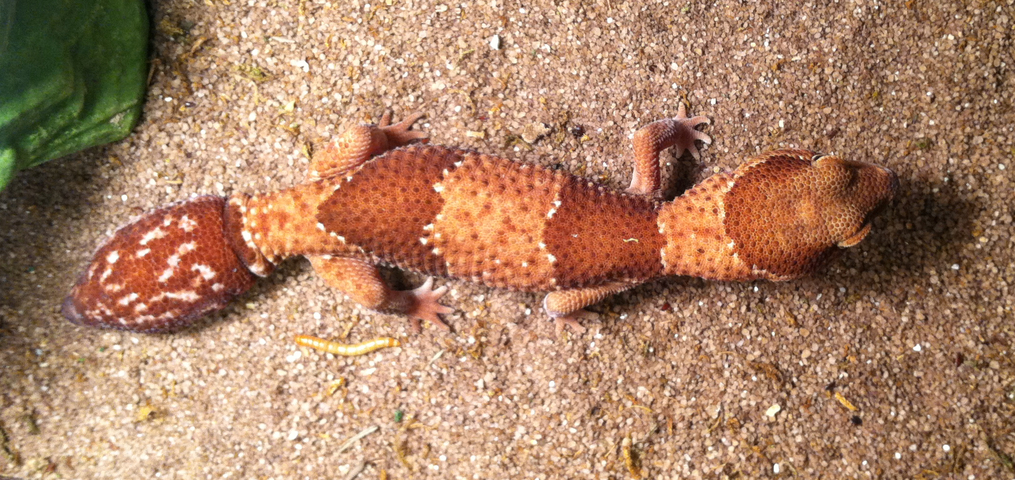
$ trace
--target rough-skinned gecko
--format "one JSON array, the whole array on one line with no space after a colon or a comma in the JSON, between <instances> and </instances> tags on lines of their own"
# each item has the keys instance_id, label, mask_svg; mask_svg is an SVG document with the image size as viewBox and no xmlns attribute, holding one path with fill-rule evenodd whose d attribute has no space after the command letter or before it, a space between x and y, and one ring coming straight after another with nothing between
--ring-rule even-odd
<instances>
[{"instance_id":1,"label":"rough-skinned gecko","mask_svg":"<svg viewBox=\"0 0 1015 480\"><path fill-rule=\"evenodd\" d=\"M899 183L894 173L880 166L802 150L776 150L754 157L734 171L715 174L671 201L661 201L660 152L671 147L699 156L694 142L711 140L694 127L708 121L705 117L687 118L682 104L678 116L649 124L634 133L634 175L627 191L613 190L573 175L462 149L426 144L425 134L411 129L420 114L393 125L387 113L378 125L355 126L313 156L307 181L294 187L262 195L200 196L158 209L119 229L98 251L62 306L65 317L80 324L147 332L171 331L224 306L287 257L305 255L325 282L371 310L406 315L417 332L422 319L447 330L439 315L454 311L438 302L447 287L432 289L432 278L414 290L391 290L382 278L377 265L389 265L426 274L469 280L490 286L527 291L548 291L542 306L558 325L584 330L576 320L586 315L585 307L660 276L685 275L728 281L760 279L787 280L814 272L843 249L854 246L870 233L872 218L892 199Z\"/></svg>"}]
</instances>

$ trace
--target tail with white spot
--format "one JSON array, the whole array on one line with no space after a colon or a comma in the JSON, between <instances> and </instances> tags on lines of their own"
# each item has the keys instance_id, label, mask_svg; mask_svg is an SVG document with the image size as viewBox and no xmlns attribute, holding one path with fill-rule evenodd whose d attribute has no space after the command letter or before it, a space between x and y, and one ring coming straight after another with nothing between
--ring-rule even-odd
<instances>
[{"instance_id":1,"label":"tail with white spot","mask_svg":"<svg viewBox=\"0 0 1015 480\"><path fill-rule=\"evenodd\" d=\"M166 332L184 327L205 314L223 308L230 300L248 290L256 280L244 257L251 256L230 219L237 216L230 211L233 207L224 197L202 196L158 209L121 228L101 246L63 304L62 313L72 322L77 324L142 332ZM271 269L259 269L259 273L268 273Z\"/></svg>"}]
</instances>

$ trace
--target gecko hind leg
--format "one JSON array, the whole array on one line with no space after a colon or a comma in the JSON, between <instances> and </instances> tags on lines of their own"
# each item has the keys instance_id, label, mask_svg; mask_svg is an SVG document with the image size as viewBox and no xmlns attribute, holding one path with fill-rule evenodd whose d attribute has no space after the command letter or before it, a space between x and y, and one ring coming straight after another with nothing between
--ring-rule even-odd
<instances>
[{"instance_id":1,"label":"gecko hind leg","mask_svg":"<svg viewBox=\"0 0 1015 480\"><path fill-rule=\"evenodd\" d=\"M543 302L544 310L555 322L558 336L565 327L570 327L578 333L582 333L586 330L577 320L595 317L594 313L584 310L585 307L599 302L609 296L629 289L635 286L635 283L613 282L593 287L577 289L556 291L547 294Z\"/></svg>"},{"instance_id":2,"label":"gecko hind leg","mask_svg":"<svg viewBox=\"0 0 1015 480\"><path fill-rule=\"evenodd\" d=\"M358 167L372 158L385 152L418 141L426 141L427 133L416 130L410 130L415 122L425 115L421 113L413 113L400 122L391 125L391 112L384 113L378 125L359 125L346 130L336 139L314 154L307 179L313 181L343 174Z\"/></svg>"},{"instance_id":3,"label":"gecko hind leg","mask_svg":"<svg viewBox=\"0 0 1015 480\"><path fill-rule=\"evenodd\" d=\"M676 147L675 156L679 157L686 149L697 160L701 157L695 145L696 140L707 144L711 144L711 137L695 129L698 125L711 123L706 116L687 117L685 105L681 102L676 117L656 121L638 130L634 135L632 141L635 154L632 181L626 192L643 195L657 195L661 192L660 163L659 156L662 151L671 147Z\"/></svg>"},{"instance_id":4,"label":"gecko hind leg","mask_svg":"<svg viewBox=\"0 0 1015 480\"><path fill-rule=\"evenodd\" d=\"M440 319L439 315L452 313L454 309L440 304L439 299L447 292L447 287L432 289L433 281L429 277L424 284L416 289L402 291L390 289L375 265L361 259L320 255L307 256L316 272L330 286L345 293L356 302L367 308L378 312L399 314L408 316L414 333L421 333L421 320L425 320L446 331L451 329Z\"/></svg>"}]
</instances>

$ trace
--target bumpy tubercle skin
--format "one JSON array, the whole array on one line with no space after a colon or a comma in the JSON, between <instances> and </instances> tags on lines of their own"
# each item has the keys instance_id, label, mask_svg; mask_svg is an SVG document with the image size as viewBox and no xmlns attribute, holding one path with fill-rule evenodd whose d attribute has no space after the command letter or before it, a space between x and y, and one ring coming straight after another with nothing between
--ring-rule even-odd
<instances>
[{"instance_id":1,"label":"bumpy tubercle skin","mask_svg":"<svg viewBox=\"0 0 1015 480\"><path fill-rule=\"evenodd\" d=\"M787 280L814 272L846 247L854 246L869 233L871 220L892 198L899 184L894 173L881 167L801 150L778 150L755 157L733 172L716 174L671 201L660 201L659 153L672 146L698 156L693 142L711 140L693 127L708 120L704 117L687 118L682 107L677 117L649 124L634 135L635 173L628 191L617 191L569 174L461 149L418 143L425 135L410 129L418 115L391 126L387 114L379 126L354 127L314 157L307 183L264 195L233 194L223 211L223 239L209 242L218 256L227 244L242 265L258 276L268 275L285 257L306 256L326 282L370 309L407 315L418 332L420 318L445 328L438 315L453 311L437 302L446 289L431 290L431 281L410 292L390 290L375 266L381 264L432 275L464 279L495 287L528 291L549 291L543 306L559 327L583 328L576 321L586 313L583 308L616 293L661 276L687 275L722 281ZM63 309L70 320L81 323L148 331L172 330L221 305L225 298L180 314L153 327L108 306L126 301L124 296L107 295L101 305L113 313L87 314L96 291L106 291L83 277ZM135 282L157 290L159 284L148 278ZM251 283L243 279L229 291L243 290ZM109 254L104 245L95 259Z\"/></svg>"}]
</instances>

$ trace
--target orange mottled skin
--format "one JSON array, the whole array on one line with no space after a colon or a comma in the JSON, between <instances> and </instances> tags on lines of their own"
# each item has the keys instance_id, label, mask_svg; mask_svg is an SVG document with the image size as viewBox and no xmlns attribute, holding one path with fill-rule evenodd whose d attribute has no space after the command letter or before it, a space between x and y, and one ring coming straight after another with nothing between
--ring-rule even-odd
<instances>
[{"instance_id":1,"label":"orange mottled skin","mask_svg":"<svg viewBox=\"0 0 1015 480\"><path fill-rule=\"evenodd\" d=\"M666 275L691 275L714 280L791 279L816 271L840 250L857 244L869 233L871 219L893 197L898 182L891 170L803 150L778 150L755 157L735 171L715 175L671 201L660 200L659 152L673 146L697 156L694 141L711 141L693 127L707 121L704 117L687 118L682 107L677 117L652 123L635 133L635 174L627 191L616 191L570 174L466 150L415 143L425 135L409 129L419 115L391 126L387 114L379 126L361 126L350 130L314 158L307 183L266 195L233 194L222 213L220 238L208 238L207 252L235 252L232 262L219 262L223 271L241 265L258 276L268 275L283 258L306 255L317 272L331 285L370 309L407 315L418 331L420 319L447 328L437 315L453 311L437 302L446 289L431 290L432 281L411 291L391 291L380 276L376 264L386 264L421 273L470 280L494 287L548 292L543 307L559 324L582 329L576 320L585 315L584 307L644 282ZM83 276L63 307L69 319L81 323L154 332L176 328L223 304L226 298L178 304L155 314L183 319L156 322L132 313L134 302L95 278ZM157 278L129 278L137 297L167 298ZM112 243L126 252L145 232L131 224L127 241L119 233L96 256L97 265ZM201 282L208 272L203 275L170 295L174 298L193 299L192 288L211 288ZM202 249L182 258L198 264ZM250 285L228 285L230 296Z\"/></svg>"}]
</instances>

